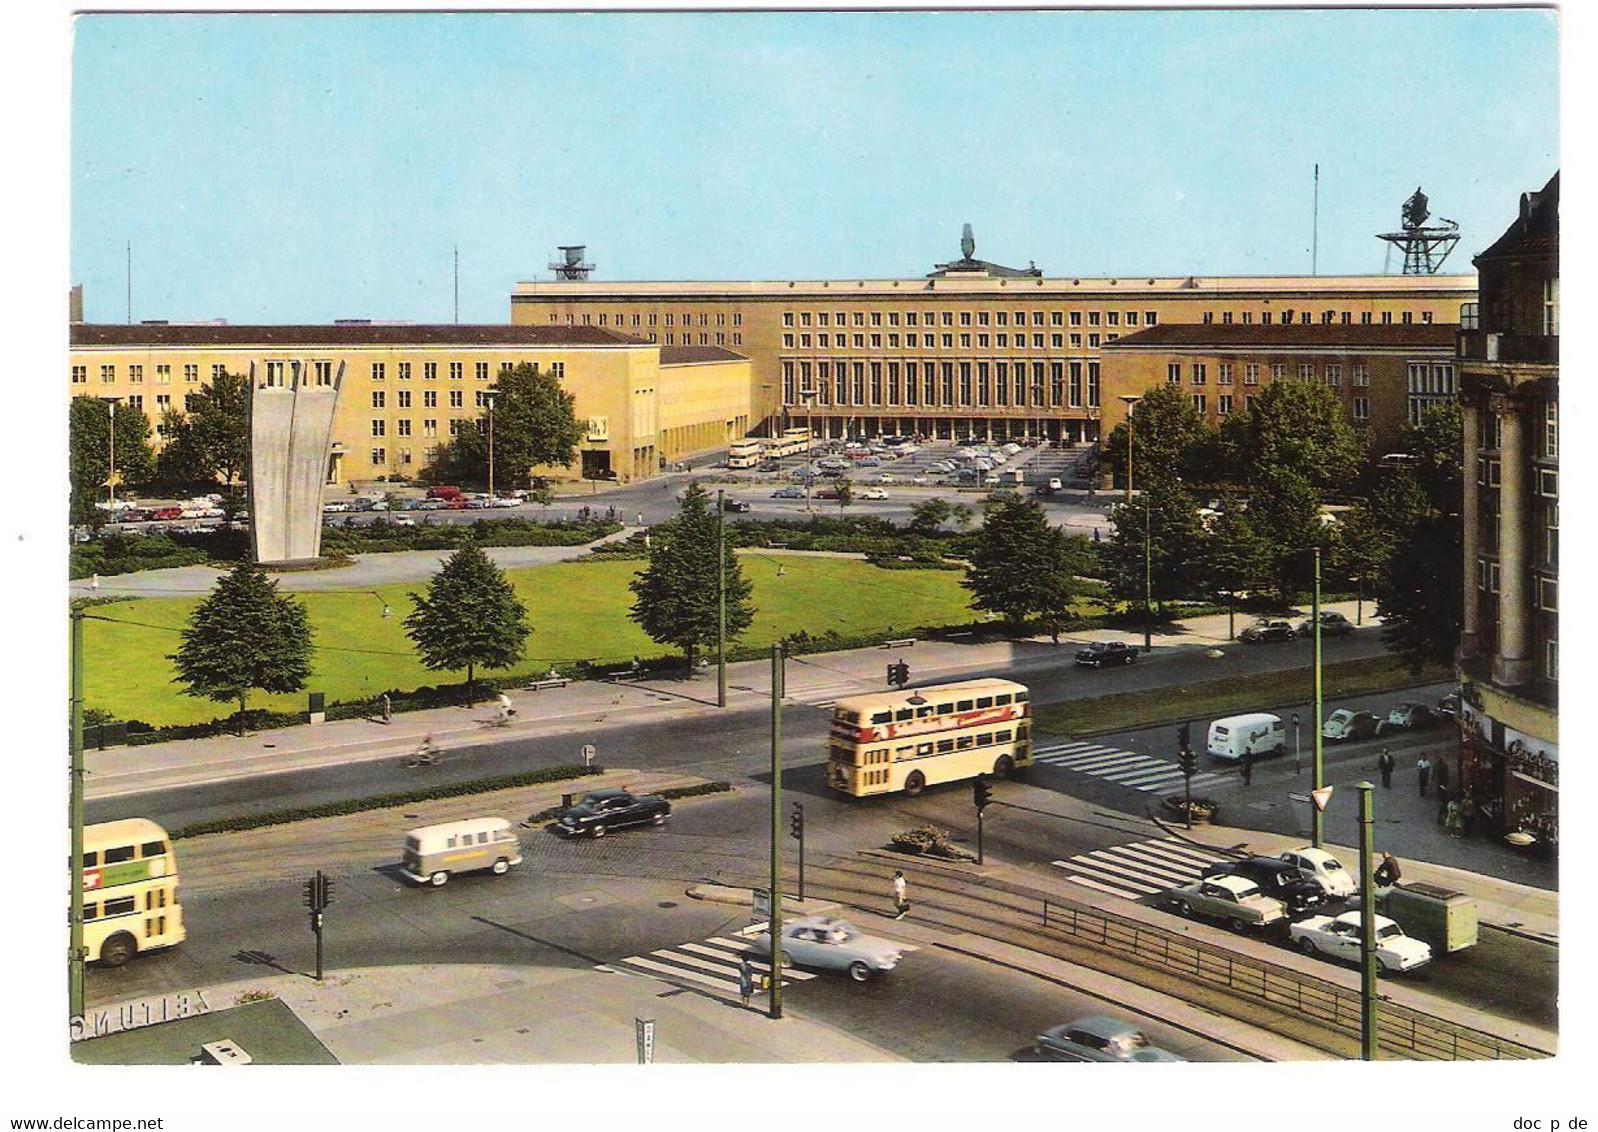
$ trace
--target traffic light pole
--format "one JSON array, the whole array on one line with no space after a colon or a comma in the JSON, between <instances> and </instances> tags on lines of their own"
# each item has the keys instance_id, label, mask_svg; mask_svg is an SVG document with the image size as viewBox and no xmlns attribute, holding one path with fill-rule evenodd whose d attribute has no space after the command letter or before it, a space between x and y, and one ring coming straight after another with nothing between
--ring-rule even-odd
<instances>
[{"instance_id":1,"label":"traffic light pole","mask_svg":"<svg viewBox=\"0 0 1598 1132\"><path fill-rule=\"evenodd\" d=\"M1317 545L1314 549L1314 581L1312 611L1314 650L1314 714L1312 719L1313 745L1312 787L1316 792L1324 788L1323 737L1322 732L1323 706L1321 599L1321 549ZM1322 848L1324 829L1324 814L1318 805L1312 808L1312 846Z\"/></svg>"},{"instance_id":2,"label":"traffic light pole","mask_svg":"<svg viewBox=\"0 0 1598 1132\"><path fill-rule=\"evenodd\" d=\"M792 823L792 832L798 843L798 897L801 902L805 900L805 834L804 813L802 804L795 802Z\"/></svg>"},{"instance_id":3,"label":"traffic light pole","mask_svg":"<svg viewBox=\"0 0 1598 1132\"><path fill-rule=\"evenodd\" d=\"M726 627L726 552L724 528L725 524L725 490L717 490L718 571L717 575L718 609L717 636L717 697L718 707L725 708L727 704L727 687L725 649Z\"/></svg>"},{"instance_id":4,"label":"traffic light pole","mask_svg":"<svg viewBox=\"0 0 1598 1132\"><path fill-rule=\"evenodd\" d=\"M1359 794L1360 833L1361 991L1361 1047L1363 1060L1373 1061L1378 1059L1377 1020L1377 971L1374 916L1374 880L1372 874L1373 840L1373 784L1362 780L1354 785Z\"/></svg>"},{"instance_id":5,"label":"traffic light pole","mask_svg":"<svg viewBox=\"0 0 1598 1132\"><path fill-rule=\"evenodd\" d=\"M70 846L69 851L70 884L69 941L69 1019L81 1019L84 1009L85 955L83 937L83 851L84 829L83 794L84 770L83 743L83 609L71 609L71 711L69 805Z\"/></svg>"},{"instance_id":6,"label":"traffic light pole","mask_svg":"<svg viewBox=\"0 0 1598 1132\"><path fill-rule=\"evenodd\" d=\"M783 914L781 872L781 833L780 824L781 802L781 711L784 692L783 645L779 642L772 644L771 665L771 777L770 907L768 927L771 944L771 984L769 998L769 1018L782 1019L782 932Z\"/></svg>"}]
</instances>

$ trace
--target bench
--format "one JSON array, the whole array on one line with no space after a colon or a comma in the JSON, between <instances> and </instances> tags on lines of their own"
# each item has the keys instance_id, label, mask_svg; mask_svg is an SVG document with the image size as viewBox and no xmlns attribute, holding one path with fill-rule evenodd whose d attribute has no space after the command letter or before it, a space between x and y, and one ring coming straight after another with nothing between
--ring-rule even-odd
<instances>
[{"instance_id":1,"label":"bench","mask_svg":"<svg viewBox=\"0 0 1598 1132\"><path fill-rule=\"evenodd\" d=\"M609 680L641 680L646 676L646 672L640 668L630 668L611 672L605 674L604 679Z\"/></svg>"},{"instance_id":2,"label":"bench","mask_svg":"<svg viewBox=\"0 0 1598 1132\"><path fill-rule=\"evenodd\" d=\"M916 638L893 639L882 643L879 647L886 649L891 649L911 647L915 645L917 640Z\"/></svg>"},{"instance_id":3,"label":"bench","mask_svg":"<svg viewBox=\"0 0 1598 1132\"><path fill-rule=\"evenodd\" d=\"M565 677L549 677L534 680L525 685L525 690L534 691L566 687L570 681Z\"/></svg>"}]
</instances>

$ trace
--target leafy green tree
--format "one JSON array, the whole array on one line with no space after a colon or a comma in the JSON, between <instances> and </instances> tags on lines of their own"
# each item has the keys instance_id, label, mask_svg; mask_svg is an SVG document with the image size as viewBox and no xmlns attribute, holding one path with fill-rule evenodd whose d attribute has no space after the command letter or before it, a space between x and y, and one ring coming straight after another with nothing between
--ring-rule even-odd
<instances>
[{"instance_id":1,"label":"leafy green tree","mask_svg":"<svg viewBox=\"0 0 1598 1132\"><path fill-rule=\"evenodd\" d=\"M651 530L647 565L629 585L635 599L629 615L653 641L682 649L691 674L697 649L715 644L718 631L718 570L725 569L726 630L729 641L742 633L752 624L754 608L750 600L752 585L744 576L729 541L724 556L718 556L719 522L709 495L695 482L683 494L678 515Z\"/></svg>"},{"instance_id":2,"label":"leafy green tree","mask_svg":"<svg viewBox=\"0 0 1598 1132\"><path fill-rule=\"evenodd\" d=\"M1000 614L1011 631L1019 634L1029 620L1042 619L1055 639L1077 593L1076 579L1084 558L1079 540L1069 539L1061 530L1050 525L1038 501L1013 495L988 505L982 530L976 535L968 574L961 584L973 593L972 606Z\"/></svg>"},{"instance_id":3,"label":"leafy green tree","mask_svg":"<svg viewBox=\"0 0 1598 1132\"><path fill-rule=\"evenodd\" d=\"M231 487L247 477L250 451L249 425L250 381L246 374L221 374L187 397L186 417L192 434L193 443L203 462L207 478L214 476Z\"/></svg>"},{"instance_id":4,"label":"leafy green tree","mask_svg":"<svg viewBox=\"0 0 1598 1132\"><path fill-rule=\"evenodd\" d=\"M575 396L565 391L556 377L528 362L500 373L493 386L498 392L493 411L495 478L503 484L526 485L530 471L534 466L568 467L577 459L577 449L586 432L575 416ZM451 472L459 479L486 483L488 471L488 411L479 416L476 428L465 428L439 455L448 459Z\"/></svg>"},{"instance_id":5,"label":"leafy green tree","mask_svg":"<svg viewBox=\"0 0 1598 1132\"><path fill-rule=\"evenodd\" d=\"M1213 466L1205 462L1212 457L1216 443L1216 430L1196 410L1189 395L1179 385L1164 384L1148 389L1133 407L1131 416L1132 434L1131 438L1134 486L1140 485L1149 477L1174 475L1187 482L1206 482L1214 478ZM1128 425L1124 420L1106 437L1099 459L1099 468L1108 470L1115 481L1124 487L1127 464Z\"/></svg>"},{"instance_id":6,"label":"leafy green tree","mask_svg":"<svg viewBox=\"0 0 1598 1132\"><path fill-rule=\"evenodd\" d=\"M837 494L836 501L841 513L853 501L853 493L851 481L845 476L836 481L836 490Z\"/></svg>"},{"instance_id":7,"label":"leafy green tree","mask_svg":"<svg viewBox=\"0 0 1598 1132\"><path fill-rule=\"evenodd\" d=\"M1263 467L1255 470L1254 488L1250 495L1248 513L1250 522L1264 544L1270 571L1280 603L1290 605L1296 594L1313 583L1313 547L1327 545L1329 538L1321 518L1318 494L1307 478L1288 467Z\"/></svg>"},{"instance_id":8,"label":"leafy green tree","mask_svg":"<svg viewBox=\"0 0 1598 1132\"><path fill-rule=\"evenodd\" d=\"M156 454L154 479L157 484L175 489L202 483L213 477L196 442L191 422L180 411L170 408L163 412L160 431L164 442L160 451Z\"/></svg>"},{"instance_id":9,"label":"leafy green tree","mask_svg":"<svg viewBox=\"0 0 1598 1132\"><path fill-rule=\"evenodd\" d=\"M1110 538L1099 547L1111 593L1130 608L1142 608L1146 587L1150 606L1162 614L1171 601L1186 599L1199 591L1203 579L1202 558L1207 538L1193 496L1172 477L1154 475L1132 501L1114 506L1108 515L1113 529Z\"/></svg>"},{"instance_id":10,"label":"leafy green tree","mask_svg":"<svg viewBox=\"0 0 1598 1132\"><path fill-rule=\"evenodd\" d=\"M1271 565L1265 544L1257 534L1247 513L1237 501L1228 501L1211 523L1206 537L1202 563L1205 588L1215 597L1234 603L1238 595L1255 592L1271 585Z\"/></svg>"},{"instance_id":11,"label":"leafy green tree","mask_svg":"<svg viewBox=\"0 0 1598 1132\"><path fill-rule=\"evenodd\" d=\"M426 595L409 594L415 608L404 620L405 627L425 666L433 671L466 669L467 704L475 703L475 668L505 669L518 662L531 629L526 622L526 610L505 575L476 542L469 542L453 553L429 583Z\"/></svg>"},{"instance_id":12,"label":"leafy green tree","mask_svg":"<svg viewBox=\"0 0 1598 1132\"><path fill-rule=\"evenodd\" d=\"M1234 479L1259 486L1261 476L1283 470L1304 480L1315 491L1346 489L1357 474L1364 446L1337 395L1324 385L1306 381L1278 380L1248 402L1248 411L1229 417L1221 438L1221 448L1231 462Z\"/></svg>"},{"instance_id":13,"label":"leafy green tree","mask_svg":"<svg viewBox=\"0 0 1598 1132\"><path fill-rule=\"evenodd\" d=\"M108 498L106 482L111 468L112 411L115 415L114 458L119 484L125 488L147 483L153 478L155 463L151 448L149 423L142 410L122 402L111 403L92 397L77 397L72 400L69 410L69 452L70 516L73 523L101 523L108 517L94 505Z\"/></svg>"},{"instance_id":14,"label":"leafy green tree","mask_svg":"<svg viewBox=\"0 0 1598 1132\"><path fill-rule=\"evenodd\" d=\"M183 684L185 694L223 702L237 700L239 726L241 733L250 689L272 693L294 692L303 687L311 671L312 633L304 606L292 597L278 594L277 583L251 561L244 561L218 580L211 594L193 609L177 652L168 657L177 667L175 682Z\"/></svg>"},{"instance_id":15,"label":"leafy green tree","mask_svg":"<svg viewBox=\"0 0 1598 1132\"><path fill-rule=\"evenodd\" d=\"M969 528L975 520L976 514L974 510L969 504L959 503L952 506L950 512L950 518L958 529L963 532Z\"/></svg>"},{"instance_id":16,"label":"leafy green tree","mask_svg":"<svg viewBox=\"0 0 1598 1132\"><path fill-rule=\"evenodd\" d=\"M932 497L913 505L909 526L911 530L919 534L930 535L936 533L944 522L950 520L952 508L946 499L939 497Z\"/></svg>"}]
</instances>

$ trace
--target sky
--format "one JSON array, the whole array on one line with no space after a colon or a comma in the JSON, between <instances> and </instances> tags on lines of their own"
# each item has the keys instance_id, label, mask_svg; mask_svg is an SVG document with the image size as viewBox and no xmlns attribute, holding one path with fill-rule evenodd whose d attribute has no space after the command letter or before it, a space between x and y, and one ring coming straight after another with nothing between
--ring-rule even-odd
<instances>
[{"instance_id":1,"label":"sky","mask_svg":"<svg viewBox=\"0 0 1598 1132\"><path fill-rule=\"evenodd\" d=\"M958 255L961 224L973 224L979 257L1065 276L1309 273L1315 236L1315 166L1319 165L1318 271L1329 274L1398 270L1376 233L1398 229L1401 203L1419 185L1463 236L1447 268L1461 270L1513 220L1519 193L1540 187L1559 166L1558 24L1548 9L1428 11L1309 10L833 13L681 13L93 14L76 17L72 40L70 173L71 281L84 284L89 321L127 319L127 246L132 243L132 317L314 323L347 316L443 322L453 319L452 253L459 247L461 321L505 323L515 282L548 277L557 244L586 243L597 280L915 277Z\"/></svg>"}]
</instances>

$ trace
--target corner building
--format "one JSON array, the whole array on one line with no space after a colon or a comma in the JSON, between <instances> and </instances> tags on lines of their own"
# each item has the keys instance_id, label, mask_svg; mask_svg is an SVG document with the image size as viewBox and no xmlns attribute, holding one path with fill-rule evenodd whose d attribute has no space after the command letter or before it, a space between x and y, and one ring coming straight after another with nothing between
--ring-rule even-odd
<instances>
[{"instance_id":1,"label":"corner building","mask_svg":"<svg viewBox=\"0 0 1598 1132\"><path fill-rule=\"evenodd\" d=\"M766 431L809 424L821 436L917 435L941 439L1043 439L1067 443L1094 442L1106 427L1105 415L1122 411L1107 386L1106 368L1115 343L1151 328L1175 324L1270 327L1425 327L1457 324L1461 306L1476 297L1474 276L1424 276L1200 278L1054 278L971 259L969 254L923 278L760 282L520 282L510 298L513 325L617 330L663 344L728 347L750 357L754 414Z\"/></svg>"},{"instance_id":2,"label":"corner building","mask_svg":"<svg viewBox=\"0 0 1598 1132\"><path fill-rule=\"evenodd\" d=\"M1474 258L1480 274L1480 303L1466 309L1457 341L1463 416L1462 546L1464 586L1459 664L1462 691L1460 771L1475 822L1497 835L1535 838L1530 848L1552 854L1558 842L1558 791L1559 343L1559 178L1557 173L1541 191L1522 194L1518 218L1492 246Z\"/></svg>"}]
</instances>

